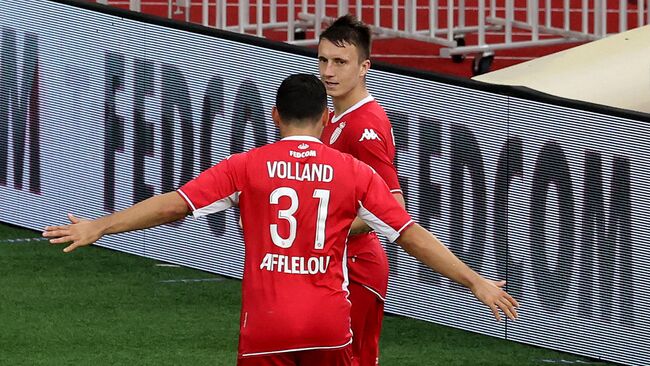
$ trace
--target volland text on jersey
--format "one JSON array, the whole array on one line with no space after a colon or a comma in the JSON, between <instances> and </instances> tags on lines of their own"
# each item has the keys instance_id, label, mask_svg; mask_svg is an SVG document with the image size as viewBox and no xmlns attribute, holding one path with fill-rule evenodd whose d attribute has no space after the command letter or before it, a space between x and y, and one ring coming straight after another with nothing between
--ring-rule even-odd
<instances>
[{"instance_id":1,"label":"volland text on jersey","mask_svg":"<svg viewBox=\"0 0 650 366\"><path fill-rule=\"evenodd\" d=\"M269 178L277 178L300 181L306 181L331 182L334 174L332 166L325 164L306 163L279 161L267 161L267 167Z\"/></svg>"}]
</instances>

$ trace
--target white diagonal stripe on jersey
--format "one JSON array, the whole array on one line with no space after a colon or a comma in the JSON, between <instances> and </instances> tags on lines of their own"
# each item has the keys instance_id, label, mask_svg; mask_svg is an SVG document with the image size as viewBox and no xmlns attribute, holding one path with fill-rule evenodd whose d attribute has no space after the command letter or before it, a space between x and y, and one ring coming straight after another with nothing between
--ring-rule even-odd
<instances>
[{"instance_id":1,"label":"white diagonal stripe on jersey","mask_svg":"<svg viewBox=\"0 0 650 366\"><path fill-rule=\"evenodd\" d=\"M236 192L231 195L201 208L194 210L193 214L195 218L222 211L234 206L237 206L239 202L239 196L241 192Z\"/></svg>"},{"instance_id":2,"label":"white diagonal stripe on jersey","mask_svg":"<svg viewBox=\"0 0 650 366\"><path fill-rule=\"evenodd\" d=\"M380 232L387 237L390 242L393 242L399 237L400 233L384 222L371 212L364 207L360 201L358 201L360 206L358 212L358 216L376 231Z\"/></svg>"},{"instance_id":3,"label":"white diagonal stripe on jersey","mask_svg":"<svg viewBox=\"0 0 650 366\"><path fill-rule=\"evenodd\" d=\"M368 95L368 96L364 98L349 108L340 115L338 116L334 115L332 119L332 123L337 123L341 118L355 110L359 108L365 104L374 100L374 96L373 98L372 95Z\"/></svg>"}]
</instances>

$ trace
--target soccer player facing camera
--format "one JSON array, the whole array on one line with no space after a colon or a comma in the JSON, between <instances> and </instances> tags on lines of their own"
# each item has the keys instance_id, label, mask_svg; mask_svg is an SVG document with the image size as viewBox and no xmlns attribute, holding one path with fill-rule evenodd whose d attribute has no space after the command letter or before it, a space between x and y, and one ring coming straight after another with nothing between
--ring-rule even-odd
<instances>
[{"instance_id":1,"label":"soccer player facing camera","mask_svg":"<svg viewBox=\"0 0 650 366\"><path fill-rule=\"evenodd\" d=\"M371 166L384 181L397 201L404 207L404 199L394 164L395 148L391 123L382 108L366 89L365 78L370 66L370 51L371 37L370 28L350 15L346 15L338 19L321 34L318 50L320 77L333 101L334 111L330 115L330 120L323 132L322 141L335 149L349 154ZM349 290L352 306L353 354L355 365L372 366L378 364L379 344L389 272L388 260L375 232L369 232L370 228L361 220L355 220L349 239L348 261L350 280Z\"/></svg>"},{"instance_id":2,"label":"soccer player facing camera","mask_svg":"<svg viewBox=\"0 0 650 366\"><path fill-rule=\"evenodd\" d=\"M196 218L239 205L242 220L245 250L238 360L238 366L352 366L350 318L347 284L347 236L355 217L361 217L374 229L403 246L406 251L449 278L466 286L499 317L498 307L510 318L516 317L516 302L494 282L484 279L462 263L432 235L415 223L393 197L383 180L366 164L321 143L318 138L328 119L325 88L317 77L298 73L285 79L278 90L272 116L283 138L278 142L230 156L175 191L154 196L124 210L93 220L81 220L70 214L71 225L47 226L43 234L53 243L71 243L63 251L68 252L93 243L104 235L148 228L181 219L191 212Z\"/></svg>"}]
</instances>

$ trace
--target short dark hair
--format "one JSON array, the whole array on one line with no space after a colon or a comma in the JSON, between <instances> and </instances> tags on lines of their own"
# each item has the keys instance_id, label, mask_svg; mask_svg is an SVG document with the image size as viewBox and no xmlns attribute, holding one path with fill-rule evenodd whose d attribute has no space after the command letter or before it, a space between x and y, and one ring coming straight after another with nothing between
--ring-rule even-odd
<instances>
[{"instance_id":1,"label":"short dark hair","mask_svg":"<svg viewBox=\"0 0 650 366\"><path fill-rule=\"evenodd\" d=\"M325 86L316 76L308 74L294 74L284 79L277 91L276 98L276 107L283 122L297 124L315 122L319 120L327 107L327 96Z\"/></svg>"},{"instance_id":2,"label":"short dark hair","mask_svg":"<svg viewBox=\"0 0 650 366\"><path fill-rule=\"evenodd\" d=\"M359 52L360 61L366 60L370 58L371 44L371 32L368 26L352 15L348 14L339 18L333 23L320 35L319 40L326 39L339 47L343 47L346 43L356 46Z\"/></svg>"}]
</instances>

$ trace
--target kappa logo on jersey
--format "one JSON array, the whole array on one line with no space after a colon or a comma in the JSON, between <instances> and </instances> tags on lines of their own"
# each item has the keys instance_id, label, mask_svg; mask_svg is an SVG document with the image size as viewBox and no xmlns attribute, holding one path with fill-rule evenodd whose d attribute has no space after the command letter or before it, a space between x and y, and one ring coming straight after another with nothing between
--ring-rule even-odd
<instances>
[{"instance_id":1,"label":"kappa logo on jersey","mask_svg":"<svg viewBox=\"0 0 650 366\"><path fill-rule=\"evenodd\" d=\"M364 129L364 132L359 141L368 140L377 140L382 141L373 129Z\"/></svg>"},{"instance_id":2,"label":"kappa logo on jersey","mask_svg":"<svg viewBox=\"0 0 650 366\"><path fill-rule=\"evenodd\" d=\"M334 143L338 138L341 134L344 127L345 129L346 123L347 122L341 122L334 131L331 136L329 141L330 145L334 144Z\"/></svg>"},{"instance_id":3,"label":"kappa logo on jersey","mask_svg":"<svg viewBox=\"0 0 650 366\"><path fill-rule=\"evenodd\" d=\"M290 156L296 158L314 157L318 156L317 155L315 150L301 151L301 152L290 150L289 153Z\"/></svg>"},{"instance_id":4,"label":"kappa logo on jersey","mask_svg":"<svg viewBox=\"0 0 650 366\"><path fill-rule=\"evenodd\" d=\"M309 145L305 143L303 143L298 146L298 147L300 150L304 150L310 147L309 146Z\"/></svg>"}]
</instances>

